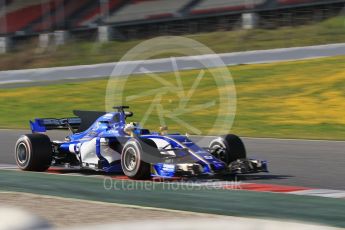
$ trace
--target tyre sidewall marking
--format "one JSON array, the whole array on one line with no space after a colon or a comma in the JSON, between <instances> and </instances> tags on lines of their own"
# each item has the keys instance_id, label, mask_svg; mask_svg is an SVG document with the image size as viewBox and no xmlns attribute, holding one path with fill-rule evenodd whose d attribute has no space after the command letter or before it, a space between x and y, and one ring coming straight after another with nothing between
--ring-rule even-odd
<instances>
[{"instance_id":1,"label":"tyre sidewall marking","mask_svg":"<svg viewBox=\"0 0 345 230\"><path fill-rule=\"evenodd\" d=\"M125 170L127 171L134 174L138 173L139 169L141 165L141 156L142 150L139 146L138 142L135 140L129 140L125 145L123 149L124 150L122 154L121 153L121 158L122 168L124 169L126 168L124 164L124 155L128 148L131 148L136 151L136 155L137 161L135 169L131 171Z\"/></svg>"},{"instance_id":2,"label":"tyre sidewall marking","mask_svg":"<svg viewBox=\"0 0 345 230\"><path fill-rule=\"evenodd\" d=\"M31 160L32 150L32 146L30 141L28 137L26 136L21 136L18 140L16 144L15 151L16 154L15 159L18 166L19 167L22 169L25 169L29 164ZM20 144L24 144L26 148L27 152L27 159L25 163L26 164L21 164L18 159L18 148Z\"/></svg>"}]
</instances>

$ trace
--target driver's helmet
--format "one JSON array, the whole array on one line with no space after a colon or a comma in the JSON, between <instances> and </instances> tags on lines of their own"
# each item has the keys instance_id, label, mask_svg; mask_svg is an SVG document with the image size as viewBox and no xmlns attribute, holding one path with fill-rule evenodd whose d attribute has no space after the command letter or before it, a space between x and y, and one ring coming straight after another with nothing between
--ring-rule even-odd
<instances>
[{"instance_id":1,"label":"driver's helmet","mask_svg":"<svg viewBox=\"0 0 345 230\"><path fill-rule=\"evenodd\" d=\"M127 124L126 124L124 128L124 132L131 136L138 135L140 135L141 131L141 127L139 123L137 122L131 122Z\"/></svg>"}]
</instances>

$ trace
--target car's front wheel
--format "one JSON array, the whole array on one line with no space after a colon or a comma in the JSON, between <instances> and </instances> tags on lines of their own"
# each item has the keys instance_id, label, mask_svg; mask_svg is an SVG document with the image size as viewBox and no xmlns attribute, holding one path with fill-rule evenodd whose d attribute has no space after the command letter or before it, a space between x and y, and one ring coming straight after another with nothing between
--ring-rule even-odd
<instances>
[{"instance_id":1,"label":"car's front wheel","mask_svg":"<svg viewBox=\"0 0 345 230\"><path fill-rule=\"evenodd\" d=\"M27 134L20 137L17 141L15 147L15 159L18 167L23 170L34 171L45 171L49 168L52 161L52 149L51 142L48 136L41 134Z\"/></svg>"},{"instance_id":2,"label":"car's front wheel","mask_svg":"<svg viewBox=\"0 0 345 230\"><path fill-rule=\"evenodd\" d=\"M122 150L121 157L121 163L122 169L125 175L132 179L151 179L151 164L155 162L159 157L160 154L154 141L148 139L134 138L127 141Z\"/></svg>"},{"instance_id":3,"label":"car's front wheel","mask_svg":"<svg viewBox=\"0 0 345 230\"><path fill-rule=\"evenodd\" d=\"M233 134L230 134L223 136L216 139L210 142L209 148L212 155L218 159L228 164L238 159L242 159L246 158L246 152L245 147L241 139L237 136Z\"/></svg>"}]
</instances>

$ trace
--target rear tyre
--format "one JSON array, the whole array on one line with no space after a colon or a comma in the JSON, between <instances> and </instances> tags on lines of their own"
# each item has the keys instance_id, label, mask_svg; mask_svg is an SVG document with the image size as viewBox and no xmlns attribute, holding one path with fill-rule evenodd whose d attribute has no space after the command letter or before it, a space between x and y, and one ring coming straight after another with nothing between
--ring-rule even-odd
<instances>
[{"instance_id":1,"label":"rear tyre","mask_svg":"<svg viewBox=\"0 0 345 230\"><path fill-rule=\"evenodd\" d=\"M246 158L246 152L245 147L241 139L237 136L233 134L228 134L228 135L220 137L212 141L211 142L209 146L211 153L218 159L228 164L239 159L243 159Z\"/></svg>"},{"instance_id":2,"label":"rear tyre","mask_svg":"<svg viewBox=\"0 0 345 230\"><path fill-rule=\"evenodd\" d=\"M160 154L156 145L153 141L149 139L139 138L134 138L127 141L123 148L121 156L121 163L122 169L125 175L132 179L139 179L137 180L150 179L151 177L151 164L155 162L158 158Z\"/></svg>"},{"instance_id":3,"label":"rear tyre","mask_svg":"<svg viewBox=\"0 0 345 230\"><path fill-rule=\"evenodd\" d=\"M52 160L52 149L51 142L48 136L41 134L27 134L20 137L17 141L15 147L15 159L18 167L23 170L32 171L46 171L50 167Z\"/></svg>"}]
</instances>

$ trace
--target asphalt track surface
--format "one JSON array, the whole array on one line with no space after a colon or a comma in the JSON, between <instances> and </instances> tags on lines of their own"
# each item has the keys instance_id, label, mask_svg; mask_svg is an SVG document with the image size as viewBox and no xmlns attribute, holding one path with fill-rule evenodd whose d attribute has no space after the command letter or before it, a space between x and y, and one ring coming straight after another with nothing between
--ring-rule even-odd
<instances>
[{"instance_id":1,"label":"asphalt track surface","mask_svg":"<svg viewBox=\"0 0 345 230\"><path fill-rule=\"evenodd\" d=\"M322 141L300 140L268 139L260 138L243 138L249 157L267 160L269 164L270 173L266 173L251 175L240 176L238 179L244 182L248 182L274 184L301 186L316 188L345 190L345 142L337 141ZM17 138L22 134L28 133L28 131L18 130L0 130L0 164L15 164L13 155L14 147ZM200 146L207 146L209 141L215 137L192 137ZM52 139L61 140L66 136L66 132L52 131L48 133Z\"/></svg>"},{"instance_id":2,"label":"asphalt track surface","mask_svg":"<svg viewBox=\"0 0 345 230\"><path fill-rule=\"evenodd\" d=\"M154 73L155 72L167 72L176 71L173 67L171 58L165 58L161 59L157 59L141 61L134 61L114 63L108 63L89 65L63 67L4 71L0 71L0 85L9 84L15 84L23 83L28 84L38 82L44 82L89 79L111 76L119 76L129 74L125 71L131 68L130 74L142 74L146 72ZM206 68L218 67L219 63L213 61L220 57L226 66L243 64L264 63L269 63L282 61L297 60L332 56L345 55L345 42L338 44L334 44L314 46L276 49L241 52L215 55L208 55L185 57L176 57L177 70L199 69ZM122 73L112 73L116 65L119 67L127 67Z\"/></svg>"}]
</instances>

